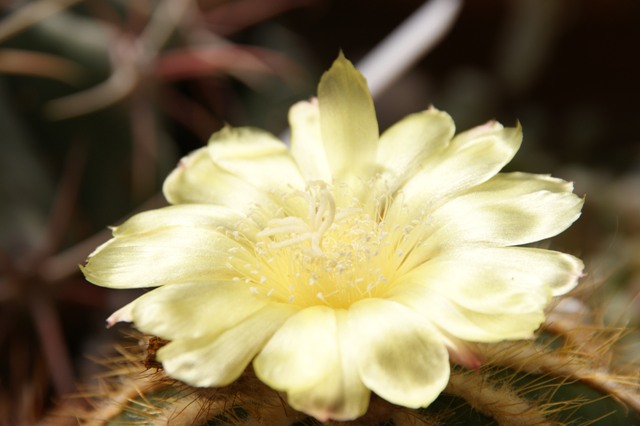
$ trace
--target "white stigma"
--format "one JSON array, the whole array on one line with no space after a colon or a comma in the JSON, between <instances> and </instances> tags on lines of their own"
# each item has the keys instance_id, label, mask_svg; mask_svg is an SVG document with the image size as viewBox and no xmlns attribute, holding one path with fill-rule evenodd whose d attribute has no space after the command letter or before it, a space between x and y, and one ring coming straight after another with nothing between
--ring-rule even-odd
<instances>
[{"instance_id":1,"label":"white stigma","mask_svg":"<svg viewBox=\"0 0 640 426\"><path fill-rule=\"evenodd\" d=\"M322 241L325 234L334 222L336 214L336 203L326 183L319 181L311 182L306 192L297 191L292 194L304 198L308 204L307 216L306 220L299 217L291 216L271 219L268 223L266 228L257 235L261 237L275 237L274 241L270 243L270 247L276 249L298 244L309 241L310 245L309 253L314 256L322 256Z\"/></svg>"}]
</instances>

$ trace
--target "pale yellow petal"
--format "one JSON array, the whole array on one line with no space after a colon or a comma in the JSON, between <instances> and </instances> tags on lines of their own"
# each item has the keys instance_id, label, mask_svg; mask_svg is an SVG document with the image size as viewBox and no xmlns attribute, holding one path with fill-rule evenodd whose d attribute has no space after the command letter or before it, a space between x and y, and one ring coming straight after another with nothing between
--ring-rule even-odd
<instances>
[{"instance_id":1,"label":"pale yellow petal","mask_svg":"<svg viewBox=\"0 0 640 426\"><path fill-rule=\"evenodd\" d=\"M413 310L423 318L427 318L435 325L448 334L460 339L473 342L494 342L504 340L529 338L544 320L544 312L540 310L520 313L482 313L467 309L457 304L439 292L432 290L427 283L402 285L395 288L389 298L405 305Z\"/></svg>"},{"instance_id":2,"label":"pale yellow petal","mask_svg":"<svg viewBox=\"0 0 640 426\"><path fill-rule=\"evenodd\" d=\"M534 181L513 182L505 183L509 176L501 176L492 181L450 201L431 214L428 219L434 231L428 238L425 248L433 252L439 247L450 247L463 244L486 243L490 245L503 246L526 244L554 236L565 230L579 217L583 202L579 197L560 188L553 182L544 182L550 178L543 177Z\"/></svg>"},{"instance_id":3,"label":"pale yellow petal","mask_svg":"<svg viewBox=\"0 0 640 426\"><path fill-rule=\"evenodd\" d=\"M520 127L512 128L505 128L497 122L491 122L460 134L453 139L447 148L432 156L422 164L421 170L411 178L401 189L398 201L392 204L389 221L411 219L437 208L444 202L453 198L462 192L486 181L498 173L513 157L519 148L522 140L522 132Z\"/></svg>"},{"instance_id":4,"label":"pale yellow petal","mask_svg":"<svg viewBox=\"0 0 640 426\"><path fill-rule=\"evenodd\" d=\"M364 77L341 53L332 66L322 77L318 89L321 134L328 162L334 178L339 180L350 181L355 177L365 180L376 171L373 168L375 161L379 132L373 102Z\"/></svg>"},{"instance_id":5,"label":"pale yellow petal","mask_svg":"<svg viewBox=\"0 0 640 426\"><path fill-rule=\"evenodd\" d=\"M310 382L316 383L325 377L327 368L335 366L339 359L337 348L337 321L333 309L321 306L316 306L302 310L290 318L274 335L256 358L254 365L257 374L264 382L277 389L285 391L308 387Z\"/></svg>"},{"instance_id":6,"label":"pale yellow petal","mask_svg":"<svg viewBox=\"0 0 640 426\"><path fill-rule=\"evenodd\" d=\"M492 246L506 246L526 244L556 235L564 230L579 217L583 201L572 193L572 184L549 176L520 173L501 173L484 183L472 188L433 211L426 210L410 218L415 222L420 222L425 225L415 228L410 239L412 245L403 247L404 252L408 253L399 268L399 273L403 274L437 255L443 250L454 247L479 245Z\"/></svg>"},{"instance_id":7,"label":"pale yellow petal","mask_svg":"<svg viewBox=\"0 0 640 426\"><path fill-rule=\"evenodd\" d=\"M500 173L487 181L469 190L469 192L486 191L484 192L501 191L501 195L509 197L538 191L547 191L557 193L569 193L573 192L573 183L543 174L535 174L520 172L511 172L509 173Z\"/></svg>"},{"instance_id":8,"label":"pale yellow petal","mask_svg":"<svg viewBox=\"0 0 640 426\"><path fill-rule=\"evenodd\" d=\"M188 228L217 230L222 233L242 234L242 239L251 242L256 241L256 235L259 230L258 226L245 215L240 212L223 206L204 204L181 204L143 212L135 215L122 224L114 228L114 235L119 237L153 232L161 228L182 227Z\"/></svg>"},{"instance_id":9,"label":"pale yellow petal","mask_svg":"<svg viewBox=\"0 0 640 426\"><path fill-rule=\"evenodd\" d=\"M237 274L227 260L231 256L237 259L244 259L249 263L253 258L243 245L215 229L186 226L167 226L146 232L132 233L116 237L96 249L90 256L86 264L82 269L87 279L97 285L114 288L130 288L151 287L180 282L221 280L234 278Z\"/></svg>"},{"instance_id":10,"label":"pale yellow petal","mask_svg":"<svg viewBox=\"0 0 640 426\"><path fill-rule=\"evenodd\" d=\"M192 386L201 387L213 387L224 386L236 380L274 332L295 312L295 308L290 305L275 303L269 303L261 309L220 334L204 336L198 339L176 340L166 345L157 352L157 359L161 361L167 374Z\"/></svg>"},{"instance_id":11,"label":"pale yellow petal","mask_svg":"<svg viewBox=\"0 0 640 426\"><path fill-rule=\"evenodd\" d=\"M133 322L133 308L135 304L136 300L134 300L116 311L107 318L106 322L108 328L114 325L119 322Z\"/></svg>"},{"instance_id":12,"label":"pale yellow petal","mask_svg":"<svg viewBox=\"0 0 640 426\"><path fill-rule=\"evenodd\" d=\"M292 188L305 189L305 182L289 150L284 143L265 131L248 127L238 128L226 127L211 136L208 147L209 153L214 163L224 170L266 193L280 195L281 192L289 192Z\"/></svg>"},{"instance_id":13,"label":"pale yellow petal","mask_svg":"<svg viewBox=\"0 0 640 426\"><path fill-rule=\"evenodd\" d=\"M313 99L309 102L299 102L292 106L289 112L289 120L291 131L291 152L297 163L301 172L308 181L320 180L331 184L332 179L322 139L320 125L320 111L317 99Z\"/></svg>"},{"instance_id":14,"label":"pale yellow petal","mask_svg":"<svg viewBox=\"0 0 640 426\"><path fill-rule=\"evenodd\" d=\"M268 303L266 299L252 294L248 286L241 282L226 281L212 282L181 283L157 288L138 298L132 311L132 317L136 327L142 332L170 340L196 339L208 335L216 335L240 322L263 307ZM215 314L215 320L211 319Z\"/></svg>"},{"instance_id":15,"label":"pale yellow petal","mask_svg":"<svg viewBox=\"0 0 640 426\"><path fill-rule=\"evenodd\" d=\"M275 334L256 358L253 365L259 378L273 388L287 393L289 402L292 407L311 415L322 421L330 419L341 420L349 420L360 416L366 412L370 393L360 380L349 353L345 353L346 323L346 312L323 306L315 306L303 310L291 317Z\"/></svg>"},{"instance_id":16,"label":"pale yellow petal","mask_svg":"<svg viewBox=\"0 0 640 426\"><path fill-rule=\"evenodd\" d=\"M356 366L365 385L381 397L395 404L413 408L423 407L428 405L437 398L447 384L450 370L447 351L438 331L425 320L406 307L396 302L377 299L364 299L349 307L348 316L350 351L356 358Z\"/></svg>"},{"instance_id":17,"label":"pale yellow petal","mask_svg":"<svg viewBox=\"0 0 640 426\"><path fill-rule=\"evenodd\" d=\"M409 115L388 129L381 135L377 152L377 163L390 174L389 178L392 182L391 193L418 171L422 164L431 157L439 154L450 142L456 129L452 119L447 113L431 108L425 111Z\"/></svg>"},{"instance_id":18,"label":"pale yellow petal","mask_svg":"<svg viewBox=\"0 0 640 426\"><path fill-rule=\"evenodd\" d=\"M166 179L163 186L163 191L166 198L171 204L212 204L225 206L243 213L252 213L258 206L266 211L275 212L280 206L264 192L222 169L214 163L209 154L209 148L205 147L195 151L180 160L178 166Z\"/></svg>"},{"instance_id":19,"label":"pale yellow petal","mask_svg":"<svg viewBox=\"0 0 640 426\"><path fill-rule=\"evenodd\" d=\"M579 278L582 274L583 264L579 259L561 252L532 248L510 247L500 248L475 247L450 250L426 262L402 278L402 282L421 284L449 299L461 306L472 311L490 314L517 314L543 311L553 295L562 294L576 286Z\"/></svg>"}]
</instances>

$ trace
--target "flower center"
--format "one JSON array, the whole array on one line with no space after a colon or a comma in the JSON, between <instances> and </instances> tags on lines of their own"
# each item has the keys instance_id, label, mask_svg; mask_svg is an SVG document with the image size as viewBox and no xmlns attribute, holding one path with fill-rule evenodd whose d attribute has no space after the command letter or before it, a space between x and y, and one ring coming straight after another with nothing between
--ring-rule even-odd
<instances>
[{"instance_id":1,"label":"flower center","mask_svg":"<svg viewBox=\"0 0 640 426\"><path fill-rule=\"evenodd\" d=\"M312 182L305 191L288 194L287 200L293 211L301 212L306 210L306 214L291 214L270 220L265 228L258 234L259 240L255 246L256 264L246 266L243 279L250 285L253 292L284 302L294 303L301 306L324 304L337 308L345 308L357 300L378 295L388 284L393 270L391 258L397 249L396 241L384 231L385 223L376 217L375 208L366 208L359 203L349 207L339 207L330 187L325 182Z\"/></svg>"}]
</instances>

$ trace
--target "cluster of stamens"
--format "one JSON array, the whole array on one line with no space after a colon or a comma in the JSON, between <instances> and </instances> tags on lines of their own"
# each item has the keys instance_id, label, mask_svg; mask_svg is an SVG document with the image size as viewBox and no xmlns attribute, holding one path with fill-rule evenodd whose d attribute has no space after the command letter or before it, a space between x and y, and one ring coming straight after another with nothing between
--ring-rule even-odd
<instances>
[{"instance_id":1,"label":"cluster of stamens","mask_svg":"<svg viewBox=\"0 0 640 426\"><path fill-rule=\"evenodd\" d=\"M264 228L257 234L257 241L252 246L254 261L250 262L231 260L229 265L236 273L235 280L244 281L254 293L268 297L280 302L293 303L303 306L326 304L336 308L347 307L356 300L376 295L388 281L387 257L396 250L384 229L384 223L365 209L362 205L338 206L331 187L323 182L311 182L305 191L292 191L286 195L283 204L291 206L290 211L269 220Z\"/></svg>"}]
</instances>

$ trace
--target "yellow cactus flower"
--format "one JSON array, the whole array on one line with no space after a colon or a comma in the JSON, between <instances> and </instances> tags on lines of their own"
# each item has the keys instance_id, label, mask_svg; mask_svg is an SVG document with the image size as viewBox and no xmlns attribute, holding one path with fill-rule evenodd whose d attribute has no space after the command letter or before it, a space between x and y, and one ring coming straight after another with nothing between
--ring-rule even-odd
<instances>
[{"instance_id":1,"label":"yellow cactus flower","mask_svg":"<svg viewBox=\"0 0 640 426\"><path fill-rule=\"evenodd\" d=\"M472 343L529 338L544 319L549 300L574 288L583 271L582 261L562 252L520 246L554 236L569 227L579 216L583 201L572 192L572 184L546 175L500 172L521 146L521 127L506 128L494 121L454 136L452 117L433 108L409 116L379 135L373 103L364 78L342 54L320 81L317 99L298 103L290 109L291 149L267 132L251 128L226 128L213 135L209 144L184 158L164 183L164 193L171 206L136 215L113 230L113 238L93 252L83 269L88 281L110 288L157 287L113 314L108 322L129 321L142 331L171 341L156 353L168 375L196 387L224 386L236 380L251 362L258 377L272 388L286 393L290 405L319 419L353 420L367 411L371 391L393 403L412 408L428 406L448 384L451 360L471 367L479 364Z\"/></svg>"}]
</instances>

